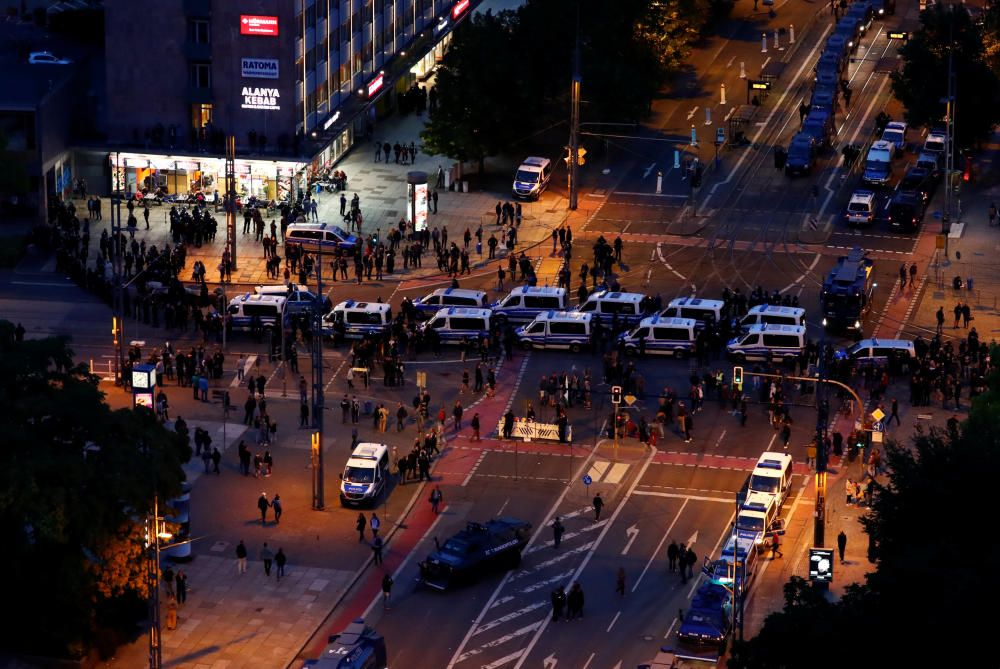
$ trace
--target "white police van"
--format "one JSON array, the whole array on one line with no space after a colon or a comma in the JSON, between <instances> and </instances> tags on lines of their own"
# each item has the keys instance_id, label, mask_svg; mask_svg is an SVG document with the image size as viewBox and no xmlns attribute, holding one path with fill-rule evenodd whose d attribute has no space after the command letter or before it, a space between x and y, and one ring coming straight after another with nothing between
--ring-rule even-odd
<instances>
[{"instance_id":1,"label":"white police van","mask_svg":"<svg viewBox=\"0 0 1000 669\"><path fill-rule=\"evenodd\" d=\"M529 199L537 199L549 184L553 170L550 159L541 157L527 157L517 169L512 186L512 192L515 197Z\"/></svg>"},{"instance_id":2,"label":"white police van","mask_svg":"<svg viewBox=\"0 0 1000 669\"><path fill-rule=\"evenodd\" d=\"M619 335L619 340L624 342L626 354L635 355L640 352L640 339L646 354L671 355L682 360L694 351L695 344L697 321L689 318L674 318L657 315L643 319L637 328Z\"/></svg>"},{"instance_id":3,"label":"white police van","mask_svg":"<svg viewBox=\"0 0 1000 669\"><path fill-rule=\"evenodd\" d=\"M316 295L310 291L292 284L284 285L264 285L256 286L255 293L259 295L271 295L282 296L286 298L286 311L291 314L306 313L311 312L316 304Z\"/></svg>"},{"instance_id":4,"label":"white police van","mask_svg":"<svg viewBox=\"0 0 1000 669\"><path fill-rule=\"evenodd\" d=\"M646 297L641 293L615 292L605 290L592 293L586 301L577 307L577 311L584 313L593 313L594 317L606 325L613 323L616 315L619 323L623 325L636 325L648 314L643 305Z\"/></svg>"},{"instance_id":5,"label":"white police van","mask_svg":"<svg viewBox=\"0 0 1000 669\"><path fill-rule=\"evenodd\" d=\"M751 326L761 324L805 326L805 310L800 307L791 307L763 304L753 306L740 321L740 329L744 332L748 331Z\"/></svg>"},{"instance_id":6,"label":"white police van","mask_svg":"<svg viewBox=\"0 0 1000 669\"><path fill-rule=\"evenodd\" d=\"M696 320L701 328L707 324L721 322L724 305L724 301L691 297L685 297L673 299L661 313L662 316L692 319Z\"/></svg>"},{"instance_id":7,"label":"white police van","mask_svg":"<svg viewBox=\"0 0 1000 669\"><path fill-rule=\"evenodd\" d=\"M228 305L228 320L234 330L247 330L251 328L255 316L262 328L279 328L285 314L286 298L278 295L253 295L248 293L233 298Z\"/></svg>"},{"instance_id":8,"label":"white police van","mask_svg":"<svg viewBox=\"0 0 1000 669\"><path fill-rule=\"evenodd\" d=\"M913 340L868 338L859 341L847 349L846 355L858 366L881 365L892 363L900 367L912 363L916 356Z\"/></svg>"},{"instance_id":9,"label":"white police van","mask_svg":"<svg viewBox=\"0 0 1000 669\"><path fill-rule=\"evenodd\" d=\"M447 344L459 344L465 340L474 341L481 337L487 337L491 329L491 310L483 309L459 307L452 307L439 310L432 319L423 325L424 333L433 329L437 334L441 342Z\"/></svg>"},{"instance_id":10,"label":"white police van","mask_svg":"<svg viewBox=\"0 0 1000 669\"><path fill-rule=\"evenodd\" d=\"M739 363L749 360L770 361L789 361L803 356L806 344L806 328L802 326L764 324L766 325L752 325L746 333L732 339L726 346L730 358Z\"/></svg>"},{"instance_id":11,"label":"white police van","mask_svg":"<svg viewBox=\"0 0 1000 669\"><path fill-rule=\"evenodd\" d=\"M530 323L536 316L553 310L562 311L567 309L567 296L565 288L557 287L520 286L515 288L505 297L492 305L494 318L499 322Z\"/></svg>"},{"instance_id":12,"label":"white police van","mask_svg":"<svg viewBox=\"0 0 1000 669\"><path fill-rule=\"evenodd\" d=\"M456 307L487 308L489 305L486 292L475 290L449 287L449 288L438 289L423 297L414 300L413 305L419 318L427 318L436 314L444 307Z\"/></svg>"},{"instance_id":13,"label":"white police van","mask_svg":"<svg viewBox=\"0 0 1000 669\"><path fill-rule=\"evenodd\" d=\"M539 315L529 324L516 329L515 335L524 350L541 349L567 349L573 352L578 352L589 345L591 333L592 314L587 313L550 311Z\"/></svg>"},{"instance_id":14,"label":"white police van","mask_svg":"<svg viewBox=\"0 0 1000 669\"><path fill-rule=\"evenodd\" d=\"M372 335L380 335L390 327L392 320L392 313L389 304L374 302L362 302L354 300L347 300L338 304L328 313L323 318L323 324L322 328L324 336L333 336L336 330L341 329L347 339L359 339Z\"/></svg>"},{"instance_id":15,"label":"white police van","mask_svg":"<svg viewBox=\"0 0 1000 669\"><path fill-rule=\"evenodd\" d=\"M335 225L324 223L302 223L289 224L285 232L285 244L299 244L306 252L332 252L338 249L353 251L361 240L355 235L350 233Z\"/></svg>"},{"instance_id":16,"label":"white police van","mask_svg":"<svg viewBox=\"0 0 1000 669\"><path fill-rule=\"evenodd\" d=\"M764 452L760 457L751 474L749 487L750 491L775 496L779 508L785 501L791 488L793 471L793 460L789 454L777 452Z\"/></svg>"},{"instance_id":17,"label":"white police van","mask_svg":"<svg viewBox=\"0 0 1000 669\"><path fill-rule=\"evenodd\" d=\"M750 492L740 508L736 518L736 533L740 538L751 539L758 544L763 543L768 533L776 530L780 532L783 528L783 524L780 519L780 508L774 495L760 492Z\"/></svg>"},{"instance_id":18,"label":"white police van","mask_svg":"<svg viewBox=\"0 0 1000 669\"><path fill-rule=\"evenodd\" d=\"M389 474L389 453L386 444L370 443L359 443L349 458L341 475L340 500L342 506L351 506L374 505L380 495L387 486Z\"/></svg>"}]
</instances>

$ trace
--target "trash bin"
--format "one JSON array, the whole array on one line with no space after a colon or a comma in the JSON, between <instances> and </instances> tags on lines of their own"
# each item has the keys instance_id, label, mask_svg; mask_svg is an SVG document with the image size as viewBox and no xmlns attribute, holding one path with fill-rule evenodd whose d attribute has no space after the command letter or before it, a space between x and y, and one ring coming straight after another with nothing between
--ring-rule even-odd
<instances>
[{"instance_id":1,"label":"trash bin","mask_svg":"<svg viewBox=\"0 0 1000 669\"><path fill-rule=\"evenodd\" d=\"M462 183L462 192L467 193L469 192L469 183L467 180L463 180Z\"/></svg>"},{"instance_id":2,"label":"trash bin","mask_svg":"<svg viewBox=\"0 0 1000 669\"><path fill-rule=\"evenodd\" d=\"M971 278L967 278L966 283L966 287L968 291L972 291L974 283L973 278L969 277Z\"/></svg>"},{"instance_id":3,"label":"trash bin","mask_svg":"<svg viewBox=\"0 0 1000 669\"><path fill-rule=\"evenodd\" d=\"M371 415L374 409L373 405L373 401L369 400L366 400L363 407L365 415Z\"/></svg>"}]
</instances>

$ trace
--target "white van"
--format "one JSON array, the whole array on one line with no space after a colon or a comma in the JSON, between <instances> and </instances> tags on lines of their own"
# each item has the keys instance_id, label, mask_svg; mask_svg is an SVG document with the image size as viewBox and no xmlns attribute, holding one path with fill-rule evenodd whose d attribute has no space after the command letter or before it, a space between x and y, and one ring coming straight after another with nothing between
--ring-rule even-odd
<instances>
[{"instance_id":1,"label":"white van","mask_svg":"<svg viewBox=\"0 0 1000 669\"><path fill-rule=\"evenodd\" d=\"M481 337L487 337L491 329L491 310L459 307L453 307L439 310L432 319L423 326L425 332L432 329L436 331L441 343L452 344L459 344L466 340L474 341Z\"/></svg>"},{"instance_id":2,"label":"white van","mask_svg":"<svg viewBox=\"0 0 1000 669\"><path fill-rule=\"evenodd\" d=\"M645 296L639 293L615 292L605 290L592 293L586 301L577 307L577 311L585 313L591 313L605 325L609 325L613 322L616 314L621 325L637 325L647 314L644 304Z\"/></svg>"},{"instance_id":3,"label":"white van","mask_svg":"<svg viewBox=\"0 0 1000 669\"><path fill-rule=\"evenodd\" d=\"M779 507L783 505L788 495L792 484L793 462L791 455L779 452L764 452L758 460L751 475L749 489L754 492L773 495L776 499Z\"/></svg>"},{"instance_id":4,"label":"white van","mask_svg":"<svg viewBox=\"0 0 1000 669\"><path fill-rule=\"evenodd\" d=\"M661 316L693 319L697 321L700 328L708 324L721 322L724 305L724 301L691 297L685 297L673 299L661 313Z\"/></svg>"},{"instance_id":5,"label":"white van","mask_svg":"<svg viewBox=\"0 0 1000 669\"><path fill-rule=\"evenodd\" d=\"M392 313L389 304L374 302L361 302L353 300L347 300L336 305L333 309L323 317L322 331L324 336L333 336L337 331L341 332L343 337L350 339L359 339L372 335L380 335L390 327L392 320Z\"/></svg>"},{"instance_id":6,"label":"white van","mask_svg":"<svg viewBox=\"0 0 1000 669\"><path fill-rule=\"evenodd\" d=\"M368 443L360 443L349 458L341 475L340 500L342 506L351 506L374 505L388 483L389 471L389 452L386 444Z\"/></svg>"},{"instance_id":7,"label":"white van","mask_svg":"<svg viewBox=\"0 0 1000 669\"><path fill-rule=\"evenodd\" d=\"M540 157L527 157L517 169L512 186L512 192L515 197L529 199L537 199L549 184L553 170L550 159Z\"/></svg>"},{"instance_id":8,"label":"white van","mask_svg":"<svg viewBox=\"0 0 1000 669\"><path fill-rule=\"evenodd\" d=\"M286 309L288 313L306 313L311 312L316 304L316 298L315 294L308 290L299 287L294 284L284 285L264 285L256 286L255 293L259 295L272 295L281 296L286 298Z\"/></svg>"},{"instance_id":9,"label":"white van","mask_svg":"<svg viewBox=\"0 0 1000 669\"><path fill-rule=\"evenodd\" d=\"M285 245L298 244L307 252L332 252L338 249L352 251L362 241L355 235L350 233L335 225L324 223L293 223L285 230Z\"/></svg>"},{"instance_id":10,"label":"white van","mask_svg":"<svg viewBox=\"0 0 1000 669\"><path fill-rule=\"evenodd\" d=\"M915 360L916 355L913 341L909 340L868 338L861 340L847 349L847 356L859 366L892 364L900 366L911 363Z\"/></svg>"},{"instance_id":11,"label":"white van","mask_svg":"<svg viewBox=\"0 0 1000 669\"><path fill-rule=\"evenodd\" d=\"M515 335L524 350L541 349L567 349L575 353L589 346L591 334L591 326L593 315L589 313L550 311L539 315L529 324L516 329Z\"/></svg>"},{"instance_id":12,"label":"white van","mask_svg":"<svg viewBox=\"0 0 1000 669\"><path fill-rule=\"evenodd\" d=\"M806 328L802 326L780 325L752 325L746 333L732 339L727 346L729 357L738 363L750 360L785 362L802 356L806 345Z\"/></svg>"},{"instance_id":13,"label":"white van","mask_svg":"<svg viewBox=\"0 0 1000 669\"><path fill-rule=\"evenodd\" d=\"M740 330L746 333L752 325L763 324L806 326L805 309L798 307L789 307L776 305L760 304L751 308L745 316L740 320Z\"/></svg>"},{"instance_id":14,"label":"white van","mask_svg":"<svg viewBox=\"0 0 1000 669\"><path fill-rule=\"evenodd\" d=\"M553 310L562 311L567 309L567 297L565 288L559 287L518 286L514 288L507 296L492 305L494 318L499 322L515 322L530 323L536 316Z\"/></svg>"},{"instance_id":15,"label":"white van","mask_svg":"<svg viewBox=\"0 0 1000 669\"><path fill-rule=\"evenodd\" d=\"M737 535L743 538L752 538L758 544L763 543L767 534L773 531L783 529L783 525L780 520L780 507L777 503L774 495L768 493L750 492L746 499L739 509L736 520Z\"/></svg>"},{"instance_id":16,"label":"white van","mask_svg":"<svg viewBox=\"0 0 1000 669\"><path fill-rule=\"evenodd\" d=\"M621 334L618 339L624 343L626 355L637 355L640 350L640 340L642 340L642 347L647 354L670 355L680 359L685 358L694 351L697 328L697 321L689 318L671 318L658 315L643 319L635 329Z\"/></svg>"},{"instance_id":17,"label":"white van","mask_svg":"<svg viewBox=\"0 0 1000 669\"><path fill-rule=\"evenodd\" d=\"M256 316L261 326L267 328L279 328L285 313L286 297L274 295L252 295L248 293L233 298L228 305L228 320L233 329L250 329Z\"/></svg>"},{"instance_id":18,"label":"white van","mask_svg":"<svg viewBox=\"0 0 1000 669\"><path fill-rule=\"evenodd\" d=\"M435 290L430 294L418 299L413 302L418 318L427 318L434 315L444 307L460 307L485 308L489 306L486 293L482 291L450 287Z\"/></svg>"}]
</instances>

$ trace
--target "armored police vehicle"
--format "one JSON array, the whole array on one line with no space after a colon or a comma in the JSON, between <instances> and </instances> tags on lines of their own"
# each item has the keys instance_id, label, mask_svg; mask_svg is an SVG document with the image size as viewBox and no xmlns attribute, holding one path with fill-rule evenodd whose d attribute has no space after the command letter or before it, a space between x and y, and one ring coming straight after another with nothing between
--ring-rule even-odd
<instances>
[{"instance_id":1,"label":"armored police vehicle","mask_svg":"<svg viewBox=\"0 0 1000 669\"><path fill-rule=\"evenodd\" d=\"M874 280L874 261L866 257L862 249L856 247L846 256L841 256L824 281L821 296L821 305L824 317L823 322L824 327L830 330L846 330L853 331L860 337L863 317L872 306L874 289L877 285Z\"/></svg>"},{"instance_id":2,"label":"armored police vehicle","mask_svg":"<svg viewBox=\"0 0 1000 669\"><path fill-rule=\"evenodd\" d=\"M500 517L483 523L469 522L465 529L452 536L442 546L435 537L436 550L419 564L422 582L431 587L443 591L454 585L469 581L482 574L488 569L496 567L513 568L520 564L521 552L530 539L531 523L507 517Z\"/></svg>"},{"instance_id":3,"label":"armored police vehicle","mask_svg":"<svg viewBox=\"0 0 1000 669\"><path fill-rule=\"evenodd\" d=\"M303 669L381 669L387 666L387 653L384 638L360 618L355 620L341 633L328 637L328 645L319 658L314 660L307 660L303 665Z\"/></svg>"}]
</instances>

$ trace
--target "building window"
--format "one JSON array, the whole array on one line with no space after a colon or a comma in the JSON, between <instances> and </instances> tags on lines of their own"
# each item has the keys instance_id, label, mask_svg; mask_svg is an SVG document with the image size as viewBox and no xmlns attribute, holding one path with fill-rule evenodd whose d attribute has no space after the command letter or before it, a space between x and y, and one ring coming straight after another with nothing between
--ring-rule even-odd
<instances>
[{"instance_id":1,"label":"building window","mask_svg":"<svg viewBox=\"0 0 1000 669\"><path fill-rule=\"evenodd\" d=\"M188 19L188 42L196 44L210 44L210 24L208 20L200 19Z\"/></svg>"},{"instance_id":2,"label":"building window","mask_svg":"<svg viewBox=\"0 0 1000 669\"><path fill-rule=\"evenodd\" d=\"M316 10L315 5L306 9L306 29L314 28L316 24Z\"/></svg>"},{"instance_id":3,"label":"building window","mask_svg":"<svg viewBox=\"0 0 1000 669\"><path fill-rule=\"evenodd\" d=\"M204 128L212 122L213 104L194 104L192 107L192 127L199 129Z\"/></svg>"},{"instance_id":4,"label":"building window","mask_svg":"<svg viewBox=\"0 0 1000 669\"><path fill-rule=\"evenodd\" d=\"M204 62L193 62L189 64L189 82L192 87L200 89L206 89L211 87L211 68L210 63Z\"/></svg>"},{"instance_id":5,"label":"building window","mask_svg":"<svg viewBox=\"0 0 1000 669\"><path fill-rule=\"evenodd\" d=\"M342 86L349 83L350 79L349 64L347 63L342 63L339 68L338 73L338 89Z\"/></svg>"}]
</instances>

